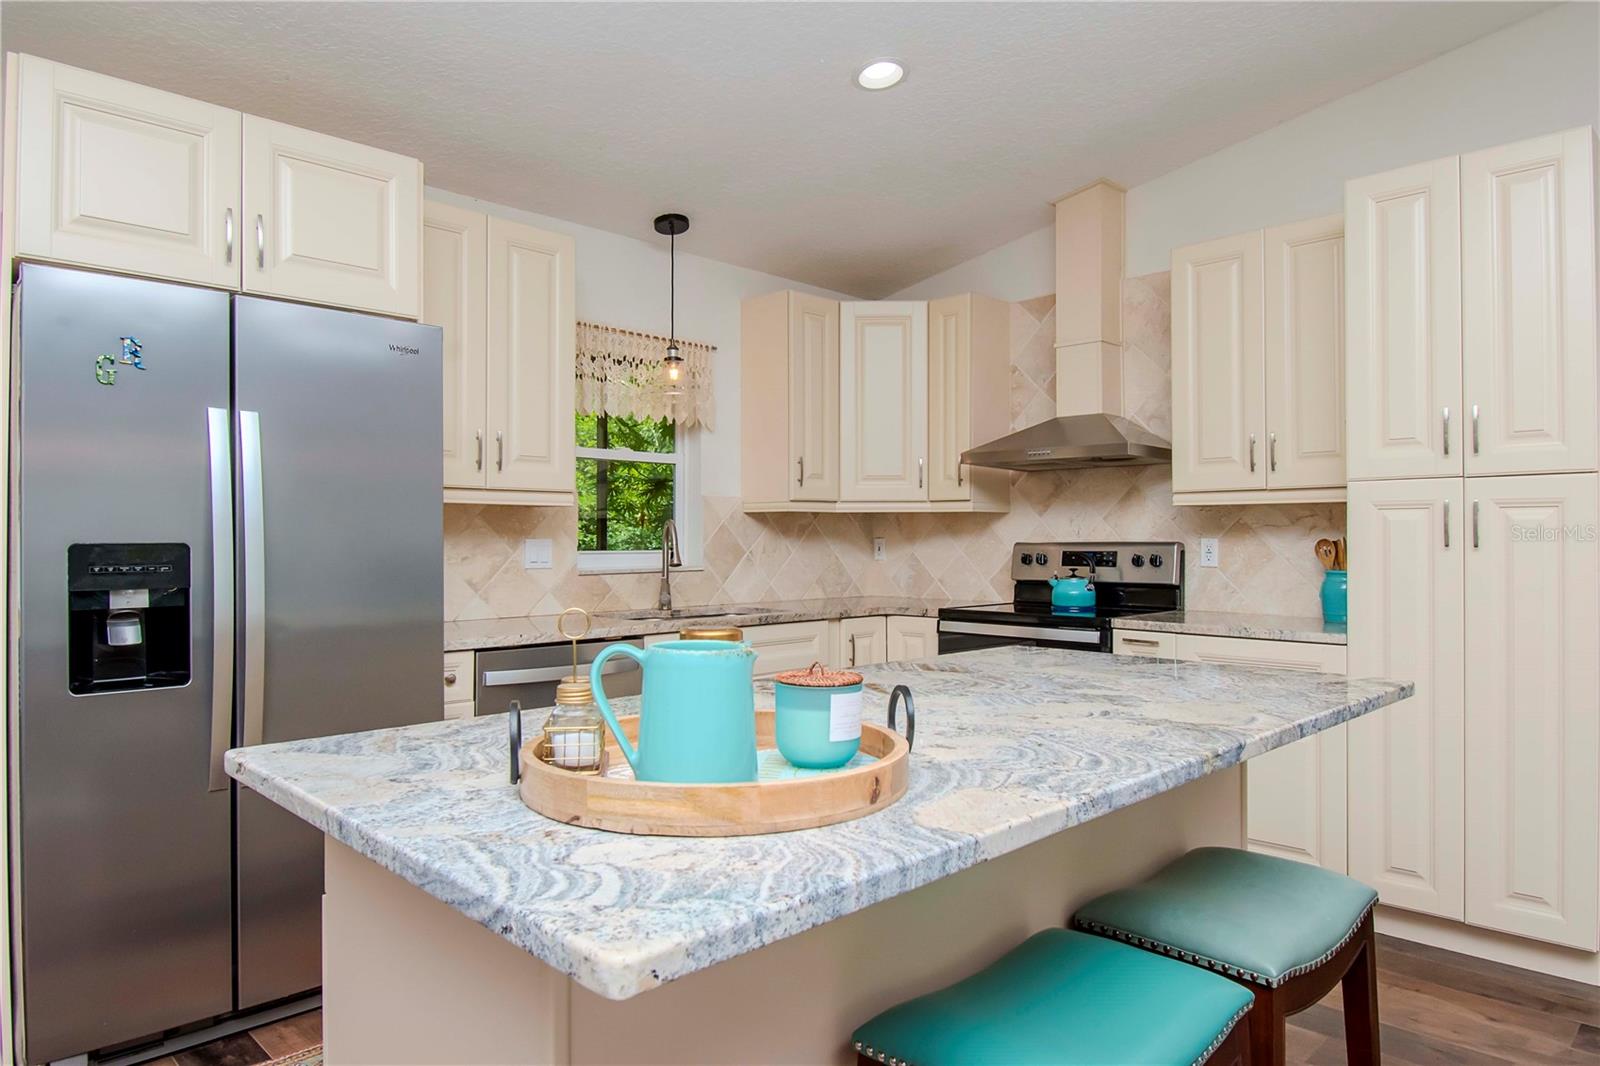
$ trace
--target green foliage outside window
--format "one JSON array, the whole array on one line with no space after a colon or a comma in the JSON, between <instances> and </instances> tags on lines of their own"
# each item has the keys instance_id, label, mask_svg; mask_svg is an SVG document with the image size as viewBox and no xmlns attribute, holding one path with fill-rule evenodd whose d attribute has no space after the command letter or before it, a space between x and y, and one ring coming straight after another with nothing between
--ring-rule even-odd
<instances>
[{"instance_id":1,"label":"green foliage outside window","mask_svg":"<svg viewBox=\"0 0 1600 1066\"><path fill-rule=\"evenodd\" d=\"M675 464L580 457L577 461L577 485L579 508L579 549L589 551L660 549L662 525L674 515ZM579 414L575 420L578 447L670 454L675 451L675 429L671 421Z\"/></svg>"}]
</instances>

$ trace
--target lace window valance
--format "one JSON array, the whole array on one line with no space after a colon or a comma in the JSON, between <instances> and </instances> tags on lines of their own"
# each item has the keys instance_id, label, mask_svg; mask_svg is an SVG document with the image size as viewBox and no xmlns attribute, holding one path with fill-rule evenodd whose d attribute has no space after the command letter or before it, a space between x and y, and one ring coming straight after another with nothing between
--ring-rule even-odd
<instances>
[{"instance_id":1,"label":"lace window valance","mask_svg":"<svg viewBox=\"0 0 1600 1066\"><path fill-rule=\"evenodd\" d=\"M710 355L716 350L713 345L679 339L677 345L685 361L675 395L668 385L663 363L669 338L586 322L577 322L576 406L579 413L657 419L666 418L682 424L711 428L713 413Z\"/></svg>"}]
</instances>

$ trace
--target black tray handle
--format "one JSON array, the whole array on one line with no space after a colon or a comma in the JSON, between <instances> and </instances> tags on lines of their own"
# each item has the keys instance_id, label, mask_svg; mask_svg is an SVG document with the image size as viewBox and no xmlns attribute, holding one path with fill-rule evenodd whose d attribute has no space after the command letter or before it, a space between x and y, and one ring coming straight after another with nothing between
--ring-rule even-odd
<instances>
[{"instance_id":1,"label":"black tray handle","mask_svg":"<svg viewBox=\"0 0 1600 1066\"><path fill-rule=\"evenodd\" d=\"M892 691L888 707L888 726L891 731L897 731L896 710L903 697L906 711L907 724L905 735L909 751L914 744L915 722L915 712L913 694L907 685L899 684Z\"/></svg>"},{"instance_id":2,"label":"black tray handle","mask_svg":"<svg viewBox=\"0 0 1600 1066\"><path fill-rule=\"evenodd\" d=\"M522 712L519 701L514 700L510 702L508 715L510 744L510 767L509 774L510 784L517 785L520 779L519 755L522 744Z\"/></svg>"}]
</instances>

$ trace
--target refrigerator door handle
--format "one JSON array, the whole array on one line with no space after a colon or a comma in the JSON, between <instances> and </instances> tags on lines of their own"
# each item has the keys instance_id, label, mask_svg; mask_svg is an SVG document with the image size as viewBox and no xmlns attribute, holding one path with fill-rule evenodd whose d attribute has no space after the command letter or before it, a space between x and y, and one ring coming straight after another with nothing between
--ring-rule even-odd
<instances>
[{"instance_id":1,"label":"refrigerator door handle","mask_svg":"<svg viewBox=\"0 0 1600 1066\"><path fill-rule=\"evenodd\" d=\"M244 570L243 585L244 601L242 747L261 743L263 735L265 661L265 579L262 462L259 412L240 410L240 433Z\"/></svg>"},{"instance_id":2,"label":"refrigerator door handle","mask_svg":"<svg viewBox=\"0 0 1600 1066\"><path fill-rule=\"evenodd\" d=\"M207 413L209 452L210 506L212 552L213 618L212 634L213 650L210 743L209 792L221 791L230 785L223 766L223 754L231 746L233 688L234 614L234 564L233 551L231 463L229 441L229 412L227 408L209 407Z\"/></svg>"}]
</instances>

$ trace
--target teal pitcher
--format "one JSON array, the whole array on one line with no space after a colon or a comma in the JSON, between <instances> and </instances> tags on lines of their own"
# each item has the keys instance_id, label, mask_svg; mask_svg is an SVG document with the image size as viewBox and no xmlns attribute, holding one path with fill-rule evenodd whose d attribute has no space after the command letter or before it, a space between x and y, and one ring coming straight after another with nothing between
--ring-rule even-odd
<instances>
[{"instance_id":1,"label":"teal pitcher","mask_svg":"<svg viewBox=\"0 0 1600 1066\"><path fill-rule=\"evenodd\" d=\"M591 664L591 684L599 708L638 781L697 783L749 782L758 778L753 685L754 650L744 643L715 640L669 640L641 648L631 644L614 644L604 648ZM637 747L628 742L602 688L604 662L620 653L638 661L644 673Z\"/></svg>"}]
</instances>

